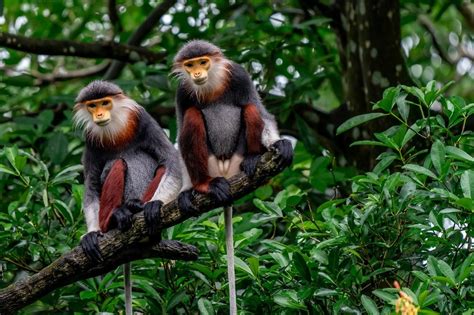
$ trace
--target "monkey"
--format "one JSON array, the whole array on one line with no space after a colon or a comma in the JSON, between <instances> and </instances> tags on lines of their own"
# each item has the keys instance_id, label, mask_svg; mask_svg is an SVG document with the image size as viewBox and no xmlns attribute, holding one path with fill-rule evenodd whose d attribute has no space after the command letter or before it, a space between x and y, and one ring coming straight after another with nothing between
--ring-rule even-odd
<instances>
[{"instance_id":1,"label":"monkey","mask_svg":"<svg viewBox=\"0 0 474 315\"><path fill-rule=\"evenodd\" d=\"M184 45L174 57L173 73L179 78L176 100L176 107L178 131L178 144L185 167L183 174L183 186L178 199L178 205L181 211L195 213L196 210L192 203L192 197L195 192L209 195L225 207L226 238L231 315L237 312L236 306L232 225L231 219L232 215L232 197L227 179L242 171L249 176L254 176L261 155L268 149L279 153L285 166L291 165L293 155L293 149L290 141L281 139L274 116L265 109L249 75L243 67L227 59L220 48L206 41L200 40L193 40Z\"/></svg>"},{"instance_id":2,"label":"monkey","mask_svg":"<svg viewBox=\"0 0 474 315\"><path fill-rule=\"evenodd\" d=\"M83 206L88 233L81 238L81 246L88 258L95 262L101 261L102 258L98 244L98 239L102 234L114 228L124 231L130 228L133 214L143 209L148 234L152 237L159 237L158 227L161 207L178 196L182 182L179 154L156 121L135 101L127 96L120 87L112 83L98 80L90 83L80 91L75 101L73 121L77 127L84 129L85 145L82 161L84 167L85 191ZM128 263L124 267L126 302L126 314L131 314L131 300L130 267Z\"/></svg>"}]
</instances>

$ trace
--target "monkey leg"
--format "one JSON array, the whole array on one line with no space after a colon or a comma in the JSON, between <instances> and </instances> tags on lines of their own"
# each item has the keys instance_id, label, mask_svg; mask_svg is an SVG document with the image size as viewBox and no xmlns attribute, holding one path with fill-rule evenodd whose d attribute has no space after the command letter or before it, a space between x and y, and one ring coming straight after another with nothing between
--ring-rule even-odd
<instances>
[{"instance_id":1,"label":"monkey leg","mask_svg":"<svg viewBox=\"0 0 474 315\"><path fill-rule=\"evenodd\" d=\"M142 202L146 203L143 206L144 216L148 234L151 236L159 236L160 231L158 228L159 225L161 208L163 204L163 202L159 200L150 201L159 187L166 170L165 167L160 167L155 171L155 176L149 185L142 198Z\"/></svg>"}]
</instances>

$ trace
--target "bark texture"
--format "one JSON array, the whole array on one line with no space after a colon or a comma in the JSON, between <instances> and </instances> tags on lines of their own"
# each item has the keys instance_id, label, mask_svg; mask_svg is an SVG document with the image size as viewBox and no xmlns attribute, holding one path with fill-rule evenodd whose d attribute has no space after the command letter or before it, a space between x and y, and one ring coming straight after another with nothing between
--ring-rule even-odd
<instances>
[{"instance_id":1,"label":"bark texture","mask_svg":"<svg viewBox=\"0 0 474 315\"><path fill-rule=\"evenodd\" d=\"M104 42L86 43L69 40L56 40L33 38L2 32L0 32L0 47L3 47L34 54L41 54L53 56L61 55L62 56L72 56L97 59L113 59L130 63L134 63L140 61L144 61L148 63L157 63L165 59L166 53L162 52L157 53L147 49L131 45L119 44L111 42Z\"/></svg>"},{"instance_id":2,"label":"bark texture","mask_svg":"<svg viewBox=\"0 0 474 315\"><path fill-rule=\"evenodd\" d=\"M117 230L113 230L107 233L100 239L99 244L104 260L99 264L95 264L89 261L79 245L59 258L51 264L32 276L14 283L0 291L0 314L10 314L42 297L55 289L72 283L76 281L105 273L124 263L144 258L157 257L170 259L191 260L198 259L198 250L193 246L174 241L149 242L146 232L143 213L138 213L134 218L133 226L130 230L122 233ZM230 179L231 189L234 198L239 198L259 187L284 168L279 155L274 152L267 152L261 157L256 173L251 179L242 173ZM177 206L178 202L174 201L162 207L160 228L164 229L182 222L190 217L188 214L181 213ZM211 200L204 195L196 194L193 201L199 210L199 215L219 206L215 201Z\"/></svg>"}]
</instances>

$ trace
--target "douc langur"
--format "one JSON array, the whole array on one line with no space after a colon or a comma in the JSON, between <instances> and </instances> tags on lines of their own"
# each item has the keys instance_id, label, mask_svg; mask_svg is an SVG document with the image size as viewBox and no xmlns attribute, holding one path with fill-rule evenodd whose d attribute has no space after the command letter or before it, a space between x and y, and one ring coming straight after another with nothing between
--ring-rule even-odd
<instances>
[{"instance_id":1,"label":"douc langur","mask_svg":"<svg viewBox=\"0 0 474 315\"><path fill-rule=\"evenodd\" d=\"M143 108L125 94L117 85L104 81L94 81L80 91L76 99L74 119L77 126L83 128L86 145L82 160L84 167L85 186L84 209L88 233L81 238L81 245L87 257L96 262L102 260L98 240L102 233L115 228L124 231L131 227L133 213L143 210L147 229L150 237L160 238L158 228L161 206L175 199L180 191L182 180L178 153L156 121ZM131 303L130 265L124 265L126 314L132 314Z\"/></svg>"},{"instance_id":2,"label":"douc langur","mask_svg":"<svg viewBox=\"0 0 474 315\"><path fill-rule=\"evenodd\" d=\"M243 171L249 176L253 176L260 157L266 150L273 150L280 154L286 166L292 163L293 151L290 141L281 138L274 118L264 107L248 73L239 65L227 59L218 47L206 41L194 40L182 47L175 57L173 71L180 79L177 96L178 142L180 151L186 167L182 191L177 199L180 210L192 213L195 209L192 203L193 191L210 195L223 205L227 205L225 212L226 242L227 251L230 305L230 314L236 314L237 309L236 305L232 224L232 197L227 179Z\"/></svg>"}]
</instances>

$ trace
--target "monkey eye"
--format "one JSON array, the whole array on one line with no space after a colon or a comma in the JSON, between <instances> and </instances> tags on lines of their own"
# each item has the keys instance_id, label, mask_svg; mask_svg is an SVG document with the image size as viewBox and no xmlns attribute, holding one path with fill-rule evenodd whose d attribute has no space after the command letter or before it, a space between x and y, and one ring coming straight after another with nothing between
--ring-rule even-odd
<instances>
[{"instance_id":1,"label":"monkey eye","mask_svg":"<svg viewBox=\"0 0 474 315\"><path fill-rule=\"evenodd\" d=\"M192 63L187 63L186 62L185 67L188 67L189 68L193 66Z\"/></svg>"},{"instance_id":2,"label":"monkey eye","mask_svg":"<svg viewBox=\"0 0 474 315\"><path fill-rule=\"evenodd\" d=\"M202 65L203 65L207 64L207 60L203 60L199 63Z\"/></svg>"},{"instance_id":3,"label":"monkey eye","mask_svg":"<svg viewBox=\"0 0 474 315\"><path fill-rule=\"evenodd\" d=\"M103 107L104 106L109 104L109 102L107 101L103 101L105 102L102 102Z\"/></svg>"},{"instance_id":4,"label":"monkey eye","mask_svg":"<svg viewBox=\"0 0 474 315\"><path fill-rule=\"evenodd\" d=\"M91 108L95 108L96 106L96 104L95 103L92 103L88 104L88 107Z\"/></svg>"}]
</instances>

